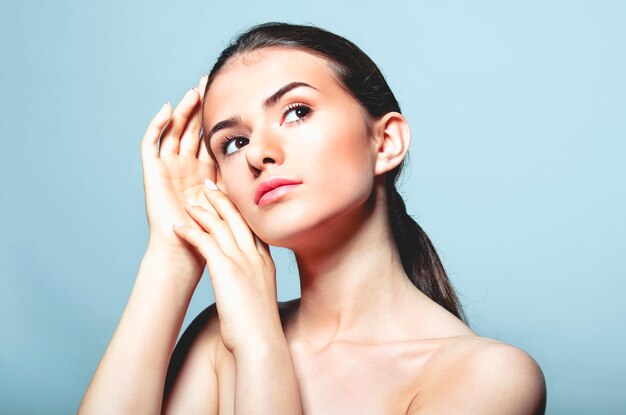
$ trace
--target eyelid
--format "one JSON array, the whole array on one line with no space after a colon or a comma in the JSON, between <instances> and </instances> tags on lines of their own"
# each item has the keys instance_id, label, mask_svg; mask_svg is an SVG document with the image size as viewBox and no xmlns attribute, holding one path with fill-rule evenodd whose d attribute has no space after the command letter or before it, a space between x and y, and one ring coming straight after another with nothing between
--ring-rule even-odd
<instances>
[{"instance_id":1,"label":"eyelid","mask_svg":"<svg viewBox=\"0 0 626 415\"><path fill-rule=\"evenodd\" d=\"M281 110L281 125L283 124L285 116L291 111L298 108L304 107L308 109L309 113L305 116L294 122L297 122L309 117L309 116L313 110L312 106L303 102L295 102L288 104L286 107Z\"/></svg>"},{"instance_id":2,"label":"eyelid","mask_svg":"<svg viewBox=\"0 0 626 415\"><path fill-rule=\"evenodd\" d=\"M281 111L281 113L283 116L291 110L302 106L303 107L311 108L311 106L303 102L294 102L285 106Z\"/></svg>"},{"instance_id":3,"label":"eyelid","mask_svg":"<svg viewBox=\"0 0 626 415\"><path fill-rule=\"evenodd\" d=\"M237 132L227 134L223 137L218 140L218 147L219 153L222 157L226 158L234 155L240 152L241 149L237 149L237 150L231 153L226 153L225 151L226 147L239 138L249 139L245 135Z\"/></svg>"},{"instance_id":4,"label":"eyelid","mask_svg":"<svg viewBox=\"0 0 626 415\"><path fill-rule=\"evenodd\" d=\"M241 138L248 139L247 135L236 132L228 134L217 140L219 144L218 150L222 157L229 157L241 152L240 149L231 153L225 153L224 151L226 146L229 146L235 139ZM313 110L312 106L303 102L297 101L291 103L287 105L280 111L281 117L280 125L282 125L284 121L285 116L290 112L296 109L301 108L305 108L310 111L303 117L289 123L294 123L302 121L309 117Z\"/></svg>"}]
</instances>

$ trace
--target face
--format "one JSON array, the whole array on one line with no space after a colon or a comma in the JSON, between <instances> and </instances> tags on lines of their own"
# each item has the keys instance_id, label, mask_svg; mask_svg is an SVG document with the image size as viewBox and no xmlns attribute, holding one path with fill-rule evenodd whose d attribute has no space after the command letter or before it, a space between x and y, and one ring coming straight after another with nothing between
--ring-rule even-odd
<instances>
[{"instance_id":1,"label":"face","mask_svg":"<svg viewBox=\"0 0 626 415\"><path fill-rule=\"evenodd\" d=\"M329 65L324 59L302 51L283 48L267 48L230 59L210 86L204 101L203 126L218 165L217 185L235 204L255 234L270 245L296 248L328 235L344 221L350 221L358 217L373 189L376 145L368 135L367 115L357 101L343 89ZM260 184L275 177L282 177L300 183L270 203L256 203L255 195Z\"/></svg>"}]
</instances>

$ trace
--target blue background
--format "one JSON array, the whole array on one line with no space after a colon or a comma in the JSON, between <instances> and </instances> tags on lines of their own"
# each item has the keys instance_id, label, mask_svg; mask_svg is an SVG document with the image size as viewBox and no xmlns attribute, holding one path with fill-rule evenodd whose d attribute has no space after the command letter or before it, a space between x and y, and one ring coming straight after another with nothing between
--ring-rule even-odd
<instances>
[{"instance_id":1,"label":"blue background","mask_svg":"<svg viewBox=\"0 0 626 415\"><path fill-rule=\"evenodd\" d=\"M625 157L626 153L626 1L402 1L316 2L100 1L11 2L0 5L1 74L0 79L0 195L0 322L0 413L74 413L126 304L146 242L147 226L145 218L139 146L146 124L166 99L175 103L210 67L229 39L245 26L273 20L315 24L347 37L363 48L383 70L412 127L411 164L402 188L409 210L432 238L477 332L521 347L539 361L548 383L548 414L622 414L626 405L626 308L624 304L626 235ZM273 249L279 272L279 298L284 301L300 295L295 263L289 251ZM204 279L194 297L185 324L214 300L209 282Z\"/></svg>"}]
</instances>

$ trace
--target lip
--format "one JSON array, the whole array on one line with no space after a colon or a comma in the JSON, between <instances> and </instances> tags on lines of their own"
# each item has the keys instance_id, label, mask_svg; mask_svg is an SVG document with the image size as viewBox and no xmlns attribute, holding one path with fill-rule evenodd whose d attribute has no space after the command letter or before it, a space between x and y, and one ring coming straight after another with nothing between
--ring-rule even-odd
<instances>
[{"instance_id":1,"label":"lip","mask_svg":"<svg viewBox=\"0 0 626 415\"><path fill-rule=\"evenodd\" d=\"M282 189L276 192L275 189L285 186L291 188L295 185L301 184L303 182L283 177L275 177L260 183L255 193L255 202L258 206L262 198L267 192L272 192L272 195L269 195L264 199L262 204L268 203L272 200L281 196L289 190L287 189Z\"/></svg>"}]
</instances>

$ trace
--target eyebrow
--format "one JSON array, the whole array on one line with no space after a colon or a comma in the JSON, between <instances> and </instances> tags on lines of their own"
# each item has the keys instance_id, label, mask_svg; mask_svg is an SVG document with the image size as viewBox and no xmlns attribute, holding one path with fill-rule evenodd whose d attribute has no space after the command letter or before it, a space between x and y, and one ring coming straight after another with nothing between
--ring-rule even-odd
<instances>
[{"instance_id":1,"label":"eyebrow","mask_svg":"<svg viewBox=\"0 0 626 415\"><path fill-rule=\"evenodd\" d=\"M295 81L297 82L292 82L285 85L279 89L263 101L262 108L267 111L271 107L275 105L285 94L294 89L300 87L308 87L316 90L318 89L304 82ZM225 120L223 120L215 124L209 131L206 136L206 140L210 145L210 140L213 135L219 131L225 129L241 124L243 119L238 115L234 115Z\"/></svg>"}]
</instances>

